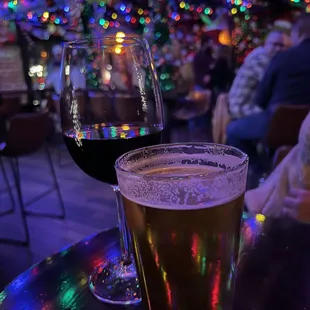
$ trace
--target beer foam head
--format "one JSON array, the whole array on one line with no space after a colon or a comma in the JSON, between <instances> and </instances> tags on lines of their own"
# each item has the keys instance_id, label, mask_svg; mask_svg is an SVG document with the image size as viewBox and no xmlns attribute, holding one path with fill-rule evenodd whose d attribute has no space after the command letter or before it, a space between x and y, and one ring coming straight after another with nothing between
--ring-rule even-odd
<instances>
[{"instance_id":1,"label":"beer foam head","mask_svg":"<svg viewBox=\"0 0 310 310\"><path fill-rule=\"evenodd\" d=\"M248 158L245 154L234 148L220 145L200 143L191 143L187 144L173 144L161 145L139 149L125 154L118 159L116 163L116 170L121 193L128 199L136 203L151 207L169 209L196 209L214 206L234 199L244 193L246 185L246 181Z\"/></svg>"}]
</instances>

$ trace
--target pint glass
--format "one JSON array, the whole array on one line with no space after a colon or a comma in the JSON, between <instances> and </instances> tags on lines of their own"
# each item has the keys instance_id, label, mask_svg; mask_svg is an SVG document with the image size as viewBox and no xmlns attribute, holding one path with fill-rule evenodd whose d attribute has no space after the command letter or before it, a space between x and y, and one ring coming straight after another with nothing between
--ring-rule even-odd
<instances>
[{"instance_id":1,"label":"pint glass","mask_svg":"<svg viewBox=\"0 0 310 310\"><path fill-rule=\"evenodd\" d=\"M184 144L168 144L138 149L121 156L116 163L116 170L121 193L123 197L127 223L131 236L144 301L151 310L166 310L170 309L183 310L231 310L236 266L238 255L240 226L246 183L248 156L237 149L228 146L202 143L186 143Z\"/></svg>"}]
</instances>

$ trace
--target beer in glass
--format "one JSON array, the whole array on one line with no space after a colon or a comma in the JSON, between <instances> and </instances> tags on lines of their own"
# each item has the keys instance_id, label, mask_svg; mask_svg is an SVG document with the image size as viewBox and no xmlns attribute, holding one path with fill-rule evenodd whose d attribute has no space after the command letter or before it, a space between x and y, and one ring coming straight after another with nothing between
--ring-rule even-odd
<instances>
[{"instance_id":1,"label":"beer in glass","mask_svg":"<svg viewBox=\"0 0 310 310\"><path fill-rule=\"evenodd\" d=\"M238 255L240 226L247 175L248 157L238 149L227 146L201 143L159 145L140 149L127 153L119 158L116 163L118 181L123 198L127 223L131 236L144 301L151 310L231 310L236 266Z\"/></svg>"}]
</instances>

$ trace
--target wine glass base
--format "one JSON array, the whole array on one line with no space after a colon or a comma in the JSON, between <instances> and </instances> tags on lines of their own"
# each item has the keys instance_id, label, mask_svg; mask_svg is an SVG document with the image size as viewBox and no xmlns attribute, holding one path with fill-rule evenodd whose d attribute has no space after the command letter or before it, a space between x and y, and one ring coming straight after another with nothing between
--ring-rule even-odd
<instances>
[{"instance_id":1,"label":"wine glass base","mask_svg":"<svg viewBox=\"0 0 310 310\"><path fill-rule=\"evenodd\" d=\"M96 268L90 276L89 279L89 286L92 293L97 299L103 302L116 305L133 305L141 302L141 293L134 263L126 264L123 263L122 259L118 258L115 258L108 261L104 264Z\"/></svg>"}]
</instances>

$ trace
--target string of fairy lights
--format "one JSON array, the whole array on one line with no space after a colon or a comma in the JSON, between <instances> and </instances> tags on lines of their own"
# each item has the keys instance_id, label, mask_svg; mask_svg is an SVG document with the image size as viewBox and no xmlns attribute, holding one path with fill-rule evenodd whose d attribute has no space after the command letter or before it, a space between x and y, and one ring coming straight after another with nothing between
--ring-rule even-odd
<instances>
[{"instance_id":1,"label":"string of fairy lights","mask_svg":"<svg viewBox=\"0 0 310 310\"><path fill-rule=\"evenodd\" d=\"M70 10L76 9L65 4L64 1L53 1L54 5L50 7L41 4L45 1L37 0L12 0L10 1L3 1L0 5L0 17L7 19L14 19L44 24L67 25L70 18ZM97 23L104 28L113 27L118 25L119 19L125 19L125 22L133 24L139 23L143 25L151 22L153 8L146 9L134 6L129 3L124 3L118 2L111 6L105 1L91 1L92 4L97 2L96 15L106 14L106 18L103 17L96 20L94 16L90 19L90 23ZM167 1L168 7L168 18L177 22L186 19L198 19L201 14L209 15L210 16L215 13L216 9L205 4L191 4L185 1L171 1ZM251 19L251 9L253 5L259 5L266 6L267 1L243 0L225 0L232 16L243 14L246 20ZM293 5L298 6L302 6L306 5L306 10L310 12L310 0L288 0ZM80 1L74 1L77 3Z\"/></svg>"},{"instance_id":2,"label":"string of fairy lights","mask_svg":"<svg viewBox=\"0 0 310 310\"><path fill-rule=\"evenodd\" d=\"M28 32L34 32L34 36L40 37L42 39L48 39L52 35L58 35L63 36L66 31L62 30L72 26L72 20L80 18L81 12L73 14L71 13L76 10L74 3L80 4L82 1L72 1L71 6L61 1L53 1L53 6L49 7L42 5L42 0L13 0L9 1L4 1L0 6L0 19L5 20L16 20L22 22L26 22L33 26L28 28ZM124 24L129 24L139 31L148 30L147 25L153 22L153 17L157 15L156 7L143 8L134 6L129 3L116 2L111 5L106 1L101 1L89 0L92 4L96 3L96 9L93 15L89 19L90 28L101 27L105 30L113 27L118 28ZM166 22L181 23L188 20L201 21L206 24L212 22L213 15L216 15L217 8L204 4L197 5L184 1L175 1L171 0L167 2L167 9ZM226 6L235 23L238 27L241 21L252 21L252 17L251 10L254 5L266 6L268 2L264 1L246 0L226 0ZM293 5L303 7L305 6L306 11L310 11L310 0L288 0ZM40 28L46 28L44 32L36 31ZM79 28L77 32L83 32L82 28ZM234 40L236 46L239 41ZM75 39L75 37L71 37L67 39Z\"/></svg>"},{"instance_id":3,"label":"string of fairy lights","mask_svg":"<svg viewBox=\"0 0 310 310\"><path fill-rule=\"evenodd\" d=\"M227 0L227 3L230 7L230 12L234 23L234 27L231 33L232 39L232 43L236 56L236 61L238 65L241 65L248 53L256 47L261 44L268 31L274 27L274 16L273 12L268 11L271 1L237 0ZM286 4L292 10L290 16L292 18L301 11L310 12L310 0L287 0L287 3L283 0L282 3L278 2L277 6L273 7L273 10L278 10ZM255 14L257 7L263 8L260 14Z\"/></svg>"},{"instance_id":4,"label":"string of fairy lights","mask_svg":"<svg viewBox=\"0 0 310 310\"><path fill-rule=\"evenodd\" d=\"M0 2L0 24L14 20L20 25L23 32L43 40L48 40L53 36L57 36L64 40L74 40L84 37L86 33L85 25L86 23L90 34L99 35L113 29L121 31L124 26L136 33L142 34L155 45L162 47L154 50L155 61L158 65L159 75L165 90L173 90L174 84L171 78L176 61L172 62L166 46L176 39L183 41L192 36L186 44L187 50L182 52L187 55L192 55L191 46L195 45L201 34L216 29L223 30L226 26L225 41L223 35L220 43L233 46L235 51L237 64L241 64L248 52L260 44L273 18L272 14L260 18L254 11L259 7L267 10L272 0L229 0L223 1L220 7L215 4L210 5L210 3L194 4L189 0L179 0L157 1L149 0L149 5L135 5L124 0L65 0L5 0ZM310 0L285 0L294 9L310 12ZM228 21L232 21L230 27ZM93 83L96 83L95 76Z\"/></svg>"}]
</instances>

